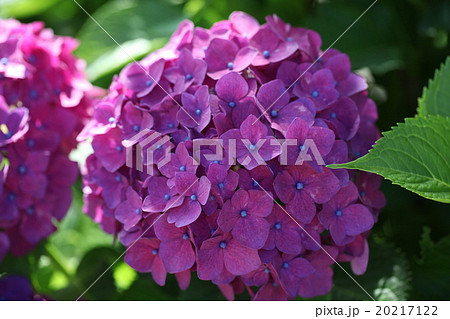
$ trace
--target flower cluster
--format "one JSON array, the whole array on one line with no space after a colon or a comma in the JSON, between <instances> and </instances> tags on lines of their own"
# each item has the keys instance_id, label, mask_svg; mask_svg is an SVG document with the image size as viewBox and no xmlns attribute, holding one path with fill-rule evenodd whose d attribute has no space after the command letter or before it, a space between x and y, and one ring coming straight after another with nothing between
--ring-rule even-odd
<instances>
[{"instance_id":1,"label":"flower cluster","mask_svg":"<svg viewBox=\"0 0 450 319\"><path fill-rule=\"evenodd\" d=\"M194 26L190 21L182 22L165 47L149 55L140 62L127 65L111 84L108 96L95 105L93 119L83 130L80 140L91 136L94 153L88 158L83 174L86 205L84 210L108 232L117 235L122 244L129 247L124 261L139 272L151 272L156 283L164 286L167 273L175 274L181 289L189 287L190 273L196 271L199 278L216 283L229 300L246 289L254 300L272 299L281 300L301 296L306 298L325 294L331 289L334 260L350 262L355 273L360 274L365 271L368 259L367 236L384 204L379 177L370 174L328 169L322 164L341 163L364 155L379 136L375 123L378 114L374 102L368 98L366 80L351 72L349 57L336 50L329 50L322 56L320 36L314 31L290 26L275 15L267 17L267 23L261 25L252 17L242 12L233 12L228 21L219 21L208 30ZM317 150L323 161L306 160L299 166L297 158L309 150ZM203 145L217 141L202 148L195 148L199 140ZM220 152L222 157L214 158Z\"/></svg>"},{"instance_id":2,"label":"flower cluster","mask_svg":"<svg viewBox=\"0 0 450 319\"><path fill-rule=\"evenodd\" d=\"M23 255L55 230L53 220L63 219L71 203L71 187L78 175L77 164L69 160L68 154L76 145L76 137L84 126L92 100L86 93L93 89L83 75L84 63L73 56L72 51L78 46L74 39L66 37L57 37L41 23L22 24L15 20L0 20L0 220L0 262L8 251L17 256Z\"/></svg>"},{"instance_id":3,"label":"flower cluster","mask_svg":"<svg viewBox=\"0 0 450 319\"><path fill-rule=\"evenodd\" d=\"M29 279L25 277L17 275L5 275L0 278L0 301L45 301L46 299L41 296L36 294L31 284Z\"/></svg>"}]
</instances>

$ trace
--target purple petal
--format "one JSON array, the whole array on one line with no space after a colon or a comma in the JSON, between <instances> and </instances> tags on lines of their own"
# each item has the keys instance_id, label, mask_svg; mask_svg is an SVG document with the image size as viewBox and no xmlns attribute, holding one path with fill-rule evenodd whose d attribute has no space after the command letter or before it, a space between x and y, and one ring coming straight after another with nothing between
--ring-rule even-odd
<instances>
[{"instance_id":1,"label":"purple petal","mask_svg":"<svg viewBox=\"0 0 450 319\"><path fill-rule=\"evenodd\" d=\"M227 270L234 275L243 275L252 271L256 270L261 264L260 258L259 258L257 250L246 247L241 244L237 241L232 239L232 240L228 242L223 255L224 264Z\"/></svg>"},{"instance_id":2,"label":"purple petal","mask_svg":"<svg viewBox=\"0 0 450 319\"><path fill-rule=\"evenodd\" d=\"M242 244L247 247L255 249L259 249L263 247L268 237L269 233L269 225L265 219L256 216L250 215L246 215L248 216L239 218L234 226L232 233L234 238Z\"/></svg>"}]
</instances>

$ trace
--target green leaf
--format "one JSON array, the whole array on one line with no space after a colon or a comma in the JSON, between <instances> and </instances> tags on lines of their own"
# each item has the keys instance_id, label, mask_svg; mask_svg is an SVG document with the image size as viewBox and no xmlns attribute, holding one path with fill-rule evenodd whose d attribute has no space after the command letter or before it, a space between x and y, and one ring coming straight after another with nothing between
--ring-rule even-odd
<instances>
[{"instance_id":1,"label":"green leaf","mask_svg":"<svg viewBox=\"0 0 450 319\"><path fill-rule=\"evenodd\" d=\"M413 297L416 299L423 300L447 300L450 293L450 286L448 283L448 278L450 278L450 235L443 238L437 242L434 242L430 237L430 229L426 226L420 242L421 250L421 257L417 262L413 269L413 276L414 292L418 295Z\"/></svg>"},{"instance_id":2,"label":"green leaf","mask_svg":"<svg viewBox=\"0 0 450 319\"><path fill-rule=\"evenodd\" d=\"M438 116L428 116L424 117L408 118L390 131L383 133L383 136L365 156L349 163L328 165L332 168L342 168L363 170L381 175L396 184L401 186L426 198L450 204L450 139L450 118L445 118Z\"/></svg>"},{"instance_id":3,"label":"green leaf","mask_svg":"<svg viewBox=\"0 0 450 319\"><path fill-rule=\"evenodd\" d=\"M408 262L405 256L399 249L377 237L369 244L370 250L368 266L366 273L360 276L352 275L355 279L375 300L382 301L397 301L406 300L410 289L411 275ZM370 300L362 289L360 289L339 267L334 267L334 272L333 287L331 293L331 300ZM347 264L341 264L350 274L352 273Z\"/></svg>"},{"instance_id":4,"label":"green leaf","mask_svg":"<svg viewBox=\"0 0 450 319\"><path fill-rule=\"evenodd\" d=\"M428 87L424 88L422 96L419 100L418 112L419 116L434 115L441 115L446 117L450 117L450 56L448 56L445 63L441 65L440 69L436 70L434 78L429 81Z\"/></svg>"},{"instance_id":5,"label":"green leaf","mask_svg":"<svg viewBox=\"0 0 450 319\"><path fill-rule=\"evenodd\" d=\"M118 296L117 288L113 276L115 265L112 269L108 269L120 255L118 251L109 247L97 247L88 252L81 261L76 272L76 276L83 286L82 291L89 288L88 293L83 296L83 299L88 300L115 300Z\"/></svg>"},{"instance_id":6,"label":"green leaf","mask_svg":"<svg viewBox=\"0 0 450 319\"><path fill-rule=\"evenodd\" d=\"M77 37L80 41L80 46L75 53L86 60L90 66L88 70L89 79L94 80L119 68L133 59L138 59L149 52L162 46L183 19L181 8L162 0L144 1L125 0L108 2L97 10L92 16L102 27L101 29L92 19L86 20ZM117 42L121 45L125 51L119 48Z\"/></svg>"}]
</instances>

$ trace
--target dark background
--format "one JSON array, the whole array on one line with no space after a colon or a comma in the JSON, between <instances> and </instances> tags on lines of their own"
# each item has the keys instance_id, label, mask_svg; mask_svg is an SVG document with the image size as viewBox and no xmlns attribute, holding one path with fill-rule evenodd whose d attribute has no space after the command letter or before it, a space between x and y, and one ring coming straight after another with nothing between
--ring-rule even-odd
<instances>
[{"instance_id":1,"label":"dark background","mask_svg":"<svg viewBox=\"0 0 450 319\"><path fill-rule=\"evenodd\" d=\"M386 131L406 117L414 116L422 89L449 53L450 2L434 0L380 0L333 46L350 55L353 68L369 79L371 97L377 102L380 118L378 124L381 131ZM450 298L450 229L449 206L424 199L386 181L381 185L388 202L373 230L370 240L371 255L367 274L355 278L378 300L426 300ZM193 20L196 25L208 28L215 22L227 18L232 11L241 10L253 15L263 24L266 15L275 13L292 25L313 28L321 34L325 50L373 2L365 0L340 1L284 0L171 0L131 1L77 0L133 57L138 58L163 45L180 21L185 18ZM81 213L82 202L79 184L74 187L75 201L67 217L61 224L58 231L28 256L18 259L8 256L0 267L0 274L17 273L30 277L36 290L53 299L74 299L123 252L123 247L113 244L113 238L105 234L87 217ZM0 15L4 18L15 17L24 22L42 20L58 34L76 37L82 42L77 54L88 62L88 74L93 83L106 89L112 77L128 60L112 40L71 0L5 0L0 3ZM187 291L179 291L173 276L169 276L166 287L159 287L152 282L150 274L138 274L120 260L83 298L97 300L223 300L219 290L210 283L193 279L191 286ZM335 284L331 294L317 299L328 300L366 300L367 296L339 269L335 266ZM245 294L237 299L248 299Z\"/></svg>"}]
</instances>

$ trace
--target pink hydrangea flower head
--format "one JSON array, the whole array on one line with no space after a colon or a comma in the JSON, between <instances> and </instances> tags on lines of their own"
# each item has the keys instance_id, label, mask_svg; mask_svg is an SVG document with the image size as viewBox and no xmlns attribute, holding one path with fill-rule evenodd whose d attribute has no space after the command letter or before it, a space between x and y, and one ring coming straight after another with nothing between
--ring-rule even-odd
<instances>
[{"instance_id":1,"label":"pink hydrangea flower head","mask_svg":"<svg viewBox=\"0 0 450 319\"><path fill-rule=\"evenodd\" d=\"M0 171L0 263L8 251L17 256L23 255L35 246L43 239L55 231L54 221L62 219L68 211L72 198L71 188L78 176L78 165L68 159L70 151L76 147L76 138L85 124L89 114L94 92L84 74L84 62L74 57L72 53L77 44L73 38L56 36L40 22L25 24L10 19L0 21L0 151L5 162Z\"/></svg>"},{"instance_id":2,"label":"pink hydrangea flower head","mask_svg":"<svg viewBox=\"0 0 450 319\"><path fill-rule=\"evenodd\" d=\"M228 20L217 22L209 30L197 27L188 21L182 22L165 47L126 67L112 83L107 96L94 107L93 119L84 129L80 139L92 136L94 152L88 159L83 174L86 204L85 211L108 232L117 235L123 245L130 247L124 260L138 272L151 272L156 283L164 286L167 274L175 274L181 289L187 289L192 273L217 285L227 299L232 299L246 287L254 300L285 300L300 296L308 298L328 293L332 287L334 259L350 262L355 273L360 274L366 270L368 254L367 236L385 202L378 177L369 174L329 169L324 165L343 162L364 155L379 135L375 125L377 119L376 106L367 95L367 82L353 72L347 55L333 49L323 54L320 36L312 30L290 26L274 14L263 25L244 12L233 12Z\"/></svg>"}]
</instances>

